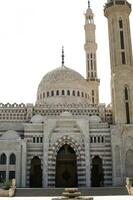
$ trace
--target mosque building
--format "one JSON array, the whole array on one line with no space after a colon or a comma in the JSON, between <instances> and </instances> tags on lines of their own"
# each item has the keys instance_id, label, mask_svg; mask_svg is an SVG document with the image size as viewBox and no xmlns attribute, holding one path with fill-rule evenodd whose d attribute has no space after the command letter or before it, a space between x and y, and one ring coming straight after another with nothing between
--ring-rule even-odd
<instances>
[{"instance_id":1,"label":"mosque building","mask_svg":"<svg viewBox=\"0 0 133 200\"><path fill-rule=\"evenodd\" d=\"M129 16L131 12L131 4L126 0L107 0L104 7L104 14L108 21L110 55L111 67L111 92L112 100L111 104L107 106L104 104L99 103L99 87L100 81L97 74L97 44L95 38L95 32L96 26L94 22L94 15L90 5L90 1L88 1L88 7L85 14L85 43L84 47L86 56L86 78L70 68L66 67L64 63L64 49L62 49L62 62L61 66L47 73L42 79L38 87L37 98L35 104L12 104L8 103L6 104L0 103L0 181L15 178L17 183L17 187L54 187L89 187L112 186L117 186L125 184L126 177L133 177L133 63Z\"/></svg>"}]
</instances>

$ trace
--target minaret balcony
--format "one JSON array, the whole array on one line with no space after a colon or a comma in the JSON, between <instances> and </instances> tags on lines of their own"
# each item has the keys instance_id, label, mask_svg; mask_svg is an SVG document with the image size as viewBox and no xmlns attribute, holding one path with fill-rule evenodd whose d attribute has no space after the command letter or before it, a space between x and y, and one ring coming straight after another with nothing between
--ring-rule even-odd
<instances>
[{"instance_id":1,"label":"minaret balcony","mask_svg":"<svg viewBox=\"0 0 133 200\"><path fill-rule=\"evenodd\" d=\"M111 7L111 6L120 5L127 5L131 10L131 4L129 2L121 0L117 0L113 1L109 1L111 2L105 4L104 9L105 12L105 9Z\"/></svg>"}]
</instances>

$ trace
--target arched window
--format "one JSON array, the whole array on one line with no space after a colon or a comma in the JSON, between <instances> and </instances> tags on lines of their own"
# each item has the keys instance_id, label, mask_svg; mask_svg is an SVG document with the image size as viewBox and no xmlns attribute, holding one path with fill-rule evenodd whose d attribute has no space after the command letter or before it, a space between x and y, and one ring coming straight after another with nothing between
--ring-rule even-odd
<instances>
[{"instance_id":1,"label":"arched window","mask_svg":"<svg viewBox=\"0 0 133 200\"><path fill-rule=\"evenodd\" d=\"M85 92L85 98L87 98L87 94Z\"/></svg>"},{"instance_id":2,"label":"arched window","mask_svg":"<svg viewBox=\"0 0 133 200\"><path fill-rule=\"evenodd\" d=\"M7 161L7 155L6 157L5 153L3 153L0 158L0 164L5 165Z\"/></svg>"},{"instance_id":3,"label":"arched window","mask_svg":"<svg viewBox=\"0 0 133 200\"><path fill-rule=\"evenodd\" d=\"M63 89L62 91L62 95L65 95L65 91Z\"/></svg>"},{"instance_id":4,"label":"arched window","mask_svg":"<svg viewBox=\"0 0 133 200\"><path fill-rule=\"evenodd\" d=\"M10 155L9 162L11 165L15 165L16 163L16 157L14 153L13 153Z\"/></svg>"},{"instance_id":5,"label":"arched window","mask_svg":"<svg viewBox=\"0 0 133 200\"><path fill-rule=\"evenodd\" d=\"M67 90L67 95L70 96L70 92L71 91Z\"/></svg>"},{"instance_id":6,"label":"arched window","mask_svg":"<svg viewBox=\"0 0 133 200\"><path fill-rule=\"evenodd\" d=\"M126 123L129 124L130 124L130 112L129 108L130 110L129 105L129 90L127 86L125 86L124 91L125 103L126 117Z\"/></svg>"},{"instance_id":7,"label":"arched window","mask_svg":"<svg viewBox=\"0 0 133 200\"><path fill-rule=\"evenodd\" d=\"M119 21L119 28L122 29L123 27L123 22L121 18Z\"/></svg>"},{"instance_id":8,"label":"arched window","mask_svg":"<svg viewBox=\"0 0 133 200\"><path fill-rule=\"evenodd\" d=\"M94 143L96 143L96 137L94 137Z\"/></svg>"},{"instance_id":9,"label":"arched window","mask_svg":"<svg viewBox=\"0 0 133 200\"><path fill-rule=\"evenodd\" d=\"M73 95L74 96L75 96L75 92L74 89L72 93Z\"/></svg>"},{"instance_id":10,"label":"arched window","mask_svg":"<svg viewBox=\"0 0 133 200\"><path fill-rule=\"evenodd\" d=\"M49 97L49 92L47 92L47 97Z\"/></svg>"},{"instance_id":11,"label":"arched window","mask_svg":"<svg viewBox=\"0 0 133 200\"><path fill-rule=\"evenodd\" d=\"M84 97L84 93L82 91L82 97Z\"/></svg>"},{"instance_id":12,"label":"arched window","mask_svg":"<svg viewBox=\"0 0 133 200\"><path fill-rule=\"evenodd\" d=\"M80 96L80 92L78 90L77 92L77 96Z\"/></svg>"},{"instance_id":13,"label":"arched window","mask_svg":"<svg viewBox=\"0 0 133 200\"><path fill-rule=\"evenodd\" d=\"M54 96L54 91L51 91L51 96Z\"/></svg>"},{"instance_id":14,"label":"arched window","mask_svg":"<svg viewBox=\"0 0 133 200\"><path fill-rule=\"evenodd\" d=\"M125 87L125 100L128 100L129 98L128 93L128 89L129 88Z\"/></svg>"},{"instance_id":15,"label":"arched window","mask_svg":"<svg viewBox=\"0 0 133 200\"><path fill-rule=\"evenodd\" d=\"M43 98L45 98L45 91L43 94Z\"/></svg>"},{"instance_id":16,"label":"arched window","mask_svg":"<svg viewBox=\"0 0 133 200\"><path fill-rule=\"evenodd\" d=\"M59 96L59 90L57 90L56 93L57 96Z\"/></svg>"}]
</instances>

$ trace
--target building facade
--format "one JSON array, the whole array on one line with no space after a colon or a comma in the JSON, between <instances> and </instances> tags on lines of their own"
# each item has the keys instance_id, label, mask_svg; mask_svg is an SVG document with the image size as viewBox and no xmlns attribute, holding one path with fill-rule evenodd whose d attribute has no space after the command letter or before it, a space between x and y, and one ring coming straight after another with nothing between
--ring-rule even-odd
<instances>
[{"instance_id":1,"label":"building facade","mask_svg":"<svg viewBox=\"0 0 133 200\"><path fill-rule=\"evenodd\" d=\"M125 184L126 177L133 176L133 86L132 80L133 74L133 65L131 41L129 15L131 11L131 4L124 0L108 0L104 8L104 15L108 18L111 71L112 104L107 105L99 103L99 87L100 81L97 75L97 64L96 55L97 45L95 39L95 30L94 15L89 2L87 10L85 14L85 43L84 47L86 55L86 79L77 72L69 68L64 65L64 51L62 48L62 65L54 70L46 74L42 79L38 87L36 104L20 104L14 103L0 104L0 181L7 179L16 178L18 187L85 187L116 186Z\"/></svg>"}]
</instances>

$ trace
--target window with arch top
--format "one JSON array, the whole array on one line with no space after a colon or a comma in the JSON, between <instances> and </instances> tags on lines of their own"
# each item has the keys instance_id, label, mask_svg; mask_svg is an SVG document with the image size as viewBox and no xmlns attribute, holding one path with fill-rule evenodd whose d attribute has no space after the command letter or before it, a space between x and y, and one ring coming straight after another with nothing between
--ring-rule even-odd
<instances>
[{"instance_id":1,"label":"window with arch top","mask_svg":"<svg viewBox=\"0 0 133 200\"><path fill-rule=\"evenodd\" d=\"M0 164L5 165L7 161L7 157L5 153L2 153L0 157Z\"/></svg>"},{"instance_id":2,"label":"window with arch top","mask_svg":"<svg viewBox=\"0 0 133 200\"><path fill-rule=\"evenodd\" d=\"M16 157L14 153L13 153L10 155L9 162L11 165L15 165L16 163Z\"/></svg>"},{"instance_id":3,"label":"window with arch top","mask_svg":"<svg viewBox=\"0 0 133 200\"><path fill-rule=\"evenodd\" d=\"M130 124L130 113L129 100L129 89L127 85L126 85L124 89L124 92L125 104L126 118L126 123L129 124Z\"/></svg>"}]
</instances>

